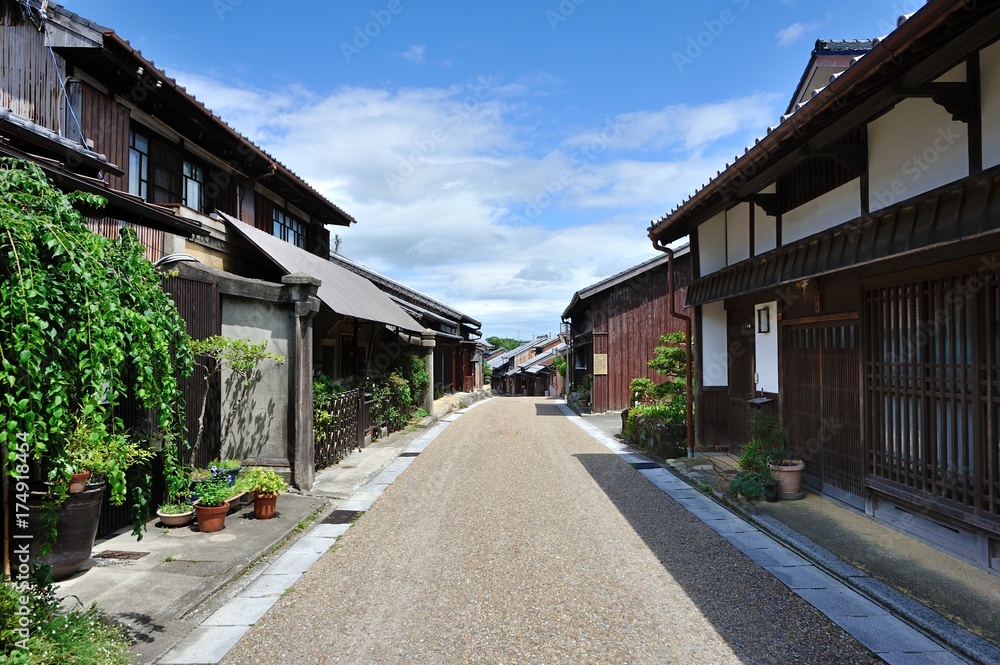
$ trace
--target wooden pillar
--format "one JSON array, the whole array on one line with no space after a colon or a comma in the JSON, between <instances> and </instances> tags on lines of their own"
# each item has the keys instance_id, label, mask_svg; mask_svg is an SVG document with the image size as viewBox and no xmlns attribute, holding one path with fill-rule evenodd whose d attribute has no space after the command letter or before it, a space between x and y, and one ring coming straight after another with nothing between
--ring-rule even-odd
<instances>
[{"instance_id":1,"label":"wooden pillar","mask_svg":"<svg viewBox=\"0 0 1000 665\"><path fill-rule=\"evenodd\" d=\"M422 346L426 349L426 361L429 378L428 385L424 398L424 408L428 415L433 415L434 411L434 365L435 361L434 354L436 332L426 328L421 337Z\"/></svg>"},{"instance_id":2,"label":"wooden pillar","mask_svg":"<svg viewBox=\"0 0 1000 665\"><path fill-rule=\"evenodd\" d=\"M302 273L295 273L283 277L281 282L288 287L288 298L292 305L291 314L295 320L294 331L294 356L291 385L294 392L289 398L293 413L290 436L290 449L292 484L302 490L310 490L315 480L315 448L313 414L313 319L320 306L316 293L322 281L310 275Z\"/></svg>"}]
</instances>

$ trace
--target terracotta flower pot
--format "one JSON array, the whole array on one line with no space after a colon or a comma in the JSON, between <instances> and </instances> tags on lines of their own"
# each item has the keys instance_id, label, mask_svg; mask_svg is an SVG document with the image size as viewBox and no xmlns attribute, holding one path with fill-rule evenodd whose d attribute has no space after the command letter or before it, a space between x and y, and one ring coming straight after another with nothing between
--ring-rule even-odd
<instances>
[{"instance_id":1,"label":"terracotta flower pot","mask_svg":"<svg viewBox=\"0 0 1000 665\"><path fill-rule=\"evenodd\" d=\"M275 513L278 494L264 494L254 492L254 514L255 518L260 520L272 518Z\"/></svg>"},{"instance_id":2,"label":"terracotta flower pot","mask_svg":"<svg viewBox=\"0 0 1000 665\"><path fill-rule=\"evenodd\" d=\"M791 500L800 499L804 496L801 490L801 475L804 468L804 463L800 460L785 460L780 464L768 465L778 480L781 498L787 500Z\"/></svg>"},{"instance_id":3,"label":"terracotta flower pot","mask_svg":"<svg viewBox=\"0 0 1000 665\"><path fill-rule=\"evenodd\" d=\"M213 532L218 531L224 528L225 519L229 509L229 503L225 502L221 506L211 507L201 506L196 502L194 506L197 518L199 532Z\"/></svg>"},{"instance_id":4,"label":"terracotta flower pot","mask_svg":"<svg viewBox=\"0 0 1000 665\"><path fill-rule=\"evenodd\" d=\"M75 494L83 492L91 475L91 472L85 470L72 474L68 489L68 494Z\"/></svg>"}]
</instances>

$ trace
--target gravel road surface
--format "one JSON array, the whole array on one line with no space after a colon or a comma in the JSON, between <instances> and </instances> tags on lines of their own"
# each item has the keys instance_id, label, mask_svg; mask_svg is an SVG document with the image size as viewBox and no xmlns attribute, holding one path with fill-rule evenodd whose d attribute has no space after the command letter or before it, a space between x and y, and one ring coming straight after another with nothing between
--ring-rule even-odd
<instances>
[{"instance_id":1,"label":"gravel road surface","mask_svg":"<svg viewBox=\"0 0 1000 665\"><path fill-rule=\"evenodd\" d=\"M497 398L474 409L451 424L358 521L247 634L222 662L227 664L288 663L849 663L879 662L869 651L562 416L552 401L539 398Z\"/></svg>"}]
</instances>

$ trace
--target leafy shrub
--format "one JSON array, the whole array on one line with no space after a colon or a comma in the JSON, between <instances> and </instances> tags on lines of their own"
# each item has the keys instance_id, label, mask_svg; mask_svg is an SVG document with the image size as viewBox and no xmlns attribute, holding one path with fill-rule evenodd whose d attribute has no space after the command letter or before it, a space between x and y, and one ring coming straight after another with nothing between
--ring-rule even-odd
<instances>
[{"instance_id":1,"label":"leafy shrub","mask_svg":"<svg viewBox=\"0 0 1000 665\"><path fill-rule=\"evenodd\" d=\"M204 507L219 507L226 503L232 494L232 488L226 481L225 476L220 476L207 479L199 484L198 489L198 504Z\"/></svg>"},{"instance_id":2,"label":"leafy shrub","mask_svg":"<svg viewBox=\"0 0 1000 665\"><path fill-rule=\"evenodd\" d=\"M741 495L752 501L763 499L765 495L764 488L777 482L770 471L765 469L754 471L742 470L738 472L728 486L730 492Z\"/></svg>"},{"instance_id":3,"label":"leafy shrub","mask_svg":"<svg viewBox=\"0 0 1000 665\"><path fill-rule=\"evenodd\" d=\"M110 622L96 606L64 612L59 610L60 599L56 597L48 567L38 563L29 581L16 585L0 579L0 663L15 665L126 665L130 662L129 641L122 628ZM22 619L26 619L27 625L22 625Z\"/></svg>"}]
</instances>

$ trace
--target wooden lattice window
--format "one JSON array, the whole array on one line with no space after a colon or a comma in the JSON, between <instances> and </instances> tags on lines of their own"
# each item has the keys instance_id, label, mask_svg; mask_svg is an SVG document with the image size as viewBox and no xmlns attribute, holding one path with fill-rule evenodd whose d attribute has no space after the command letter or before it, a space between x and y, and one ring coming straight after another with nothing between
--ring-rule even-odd
<instances>
[{"instance_id":1,"label":"wooden lattice window","mask_svg":"<svg viewBox=\"0 0 1000 665\"><path fill-rule=\"evenodd\" d=\"M866 290L865 299L867 346L865 351L866 423L870 474L909 492L949 504L960 511L993 518L1000 516L1000 474L998 468L998 427L1000 423L1000 298L996 276L987 270Z\"/></svg>"}]
</instances>

